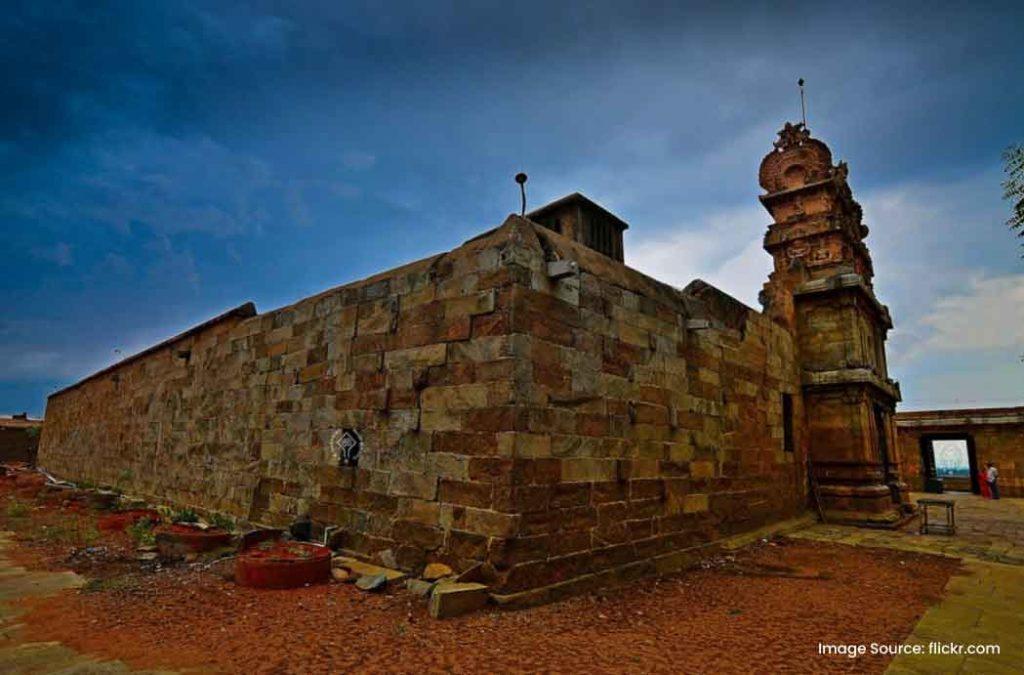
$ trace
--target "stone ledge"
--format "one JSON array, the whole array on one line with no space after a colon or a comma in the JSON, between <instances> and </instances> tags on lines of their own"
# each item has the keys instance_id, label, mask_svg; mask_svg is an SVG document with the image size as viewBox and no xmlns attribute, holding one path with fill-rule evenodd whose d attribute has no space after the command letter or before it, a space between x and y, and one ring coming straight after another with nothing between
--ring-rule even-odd
<instances>
[{"instance_id":1,"label":"stone ledge","mask_svg":"<svg viewBox=\"0 0 1024 675\"><path fill-rule=\"evenodd\" d=\"M837 386L853 384L862 384L874 387L896 401L902 400L899 385L896 381L882 379L872 370L865 368L849 368L824 371L804 371L801 378L803 387L816 387Z\"/></svg>"},{"instance_id":2,"label":"stone ledge","mask_svg":"<svg viewBox=\"0 0 1024 675\"><path fill-rule=\"evenodd\" d=\"M810 295L833 292L839 290L853 290L861 292L868 300L879 314L885 327L890 330L893 326L891 316L887 307L878 300L873 291L860 274L850 272L842 274L838 274L825 278L808 281L796 287L793 292L794 298Z\"/></svg>"}]
</instances>

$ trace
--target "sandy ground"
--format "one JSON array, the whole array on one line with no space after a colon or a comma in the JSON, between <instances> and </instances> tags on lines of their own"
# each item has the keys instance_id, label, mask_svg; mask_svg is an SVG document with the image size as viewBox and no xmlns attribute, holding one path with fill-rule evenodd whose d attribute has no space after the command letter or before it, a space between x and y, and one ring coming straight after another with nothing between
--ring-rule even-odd
<instances>
[{"instance_id":1,"label":"sandy ground","mask_svg":"<svg viewBox=\"0 0 1024 675\"><path fill-rule=\"evenodd\" d=\"M929 605L934 604L959 563L949 558L829 543L783 539L754 546L700 569L662 579L645 580L607 592L522 611L489 611L446 621L430 620L421 602L398 587L382 594L366 594L349 585L330 584L289 591L254 590L238 587L213 570L186 567L140 571L137 563L117 559L115 540L105 560L82 563L82 552L71 544L39 541L31 523L61 514L58 506L12 517L0 508L0 523L21 533L25 562L46 567L86 565L82 573L101 579L85 588L31 603L25 620L31 640L57 640L80 651L121 659L137 667L194 668L214 672L300 673L319 672L883 672L889 657L851 659L818 655L818 643L900 643Z\"/></svg>"}]
</instances>

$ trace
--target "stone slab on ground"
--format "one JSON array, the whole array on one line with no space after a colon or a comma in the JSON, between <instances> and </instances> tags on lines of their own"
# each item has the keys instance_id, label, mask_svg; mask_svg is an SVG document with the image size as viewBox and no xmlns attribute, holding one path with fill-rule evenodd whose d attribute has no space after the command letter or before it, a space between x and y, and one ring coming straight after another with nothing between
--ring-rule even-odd
<instances>
[{"instance_id":1,"label":"stone slab on ground","mask_svg":"<svg viewBox=\"0 0 1024 675\"><path fill-rule=\"evenodd\" d=\"M462 583L454 582L439 584L435 587L430 597L429 612L433 618L441 619L454 617L481 609L487 604L489 596L487 586L476 583Z\"/></svg>"},{"instance_id":2,"label":"stone slab on ground","mask_svg":"<svg viewBox=\"0 0 1024 675\"><path fill-rule=\"evenodd\" d=\"M388 584L388 580L386 574L375 574L373 575L362 575L355 581L355 586L361 590L374 592L375 591L382 591Z\"/></svg>"},{"instance_id":3,"label":"stone slab on ground","mask_svg":"<svg viewBox=\"0 0 1024 675\"><path fill-rule=\"evenodd\" d=\"M899 530L872 530L832 524L817 524L790 534L795 537L867 546L875 546L942 555L1010 565L1024 565L1024 499L1005 498L1000 500L986 500L971 494L951 494L942 496L955 502L957 530L955 535L925 535L918 533L917 521ZM916 500L929 495L914 492L911 499Z\"/></svg>"},{"instance_id":4,"label":"stone slab on ground","mask_svg":"<svg viewBox=\"0 0 1024 675\"><path fill-rule=\"evenodd\" d=\"M966 574L952 577L946 587L946 597L938 604L929 609L915 627L906 643L926 646L934 642L964 645L999 645L999 654L971 655L936 654L902 655L893 660L887 672L896 675L935 673L1020 673L1024 671L1024 567L967 560L965 567Z\"/></svg>"},{"instance_id":5,"label":"stone slab on ground","mask_svg":"<svg viewBox=\"0 0 1024 675\"><path fill-rule=\"evenodd\" d=\"M384 575L387 579L388 583L393 583L405 579L407 575L403 572L393 569L364 562L352 557L344 556L335 556L332 560L332 567L343 567L349 570L356 577L380 575Z\"/></svg>"}]
</instances>

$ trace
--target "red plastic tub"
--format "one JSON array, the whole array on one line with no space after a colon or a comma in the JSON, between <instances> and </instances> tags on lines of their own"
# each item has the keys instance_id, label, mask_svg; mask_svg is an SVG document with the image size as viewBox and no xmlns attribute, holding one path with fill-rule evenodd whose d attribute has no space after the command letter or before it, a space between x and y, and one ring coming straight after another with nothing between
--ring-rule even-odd
<instances>
[{"instance_id":1,"label":"red plastic tub","mask_svg":"<svg viewBox=\"0 0 1024 675\"><path fill-rule=\"evenodd\" d=\"M284 541L268 541L246 549L236 558L235 579L238 585L261 588L274 588L279 589L300 587L304 585L324 582L329 579L331 571L331 550L326 547L308 543Z\"/></svg>"}]
</instances>

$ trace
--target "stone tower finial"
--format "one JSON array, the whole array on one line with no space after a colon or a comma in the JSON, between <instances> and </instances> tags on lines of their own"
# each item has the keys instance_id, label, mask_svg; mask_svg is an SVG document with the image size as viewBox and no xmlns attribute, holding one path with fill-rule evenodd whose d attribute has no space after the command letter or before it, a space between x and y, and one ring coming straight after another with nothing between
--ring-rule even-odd
<instances>
[{"instance_id":1,"label":"stone tower finial","mask_svg":"<svg viewBox=\"0 0 1024 675\"><path fill-rule=\"evenodd\" d=\"M799 187L807 183L827 178L833 170L831 152L826 144L811 137L809 130L801 123L787 123L778 133L779 138L773 143L774 149L762 161L759 174L759 182L767 192L772 193Z\"/></svg>"},{"instance_id":2,"label":"stone tower finial","mask_svg":"<svg viewBox=\"0 0 1024 675\"><path fill-rule=\"evenodd\" d=\"M782 130L778 131L779 140L774 142L774 147L778 150L785 150L791 147L802 145L806 141L810 139L810 132L803 123L798 123L794 124L786 122Z\"/></svg>"},{"instance_id":3,"label":"stone tower finial","mask_svg":"<svg viewBox=\"0 0 1024 675\"><path fill-rule=\"evenodd\" d=\"M842 162L834 165L831 151L826 144L812 137L803 124L786 123L781 131L772 151L765 156L760 166L759 183L766 193L759 198L774 220L765 237L764 248L775 258L775 268L761 295L766 311L777 321L795 328L793 296L799 286L808 282L846 273L854 273L870 289L874 273L869 252L863 242L869 230L862 223L862 211L847 183L848 167Z\"/></svg>"}]
</instances>

